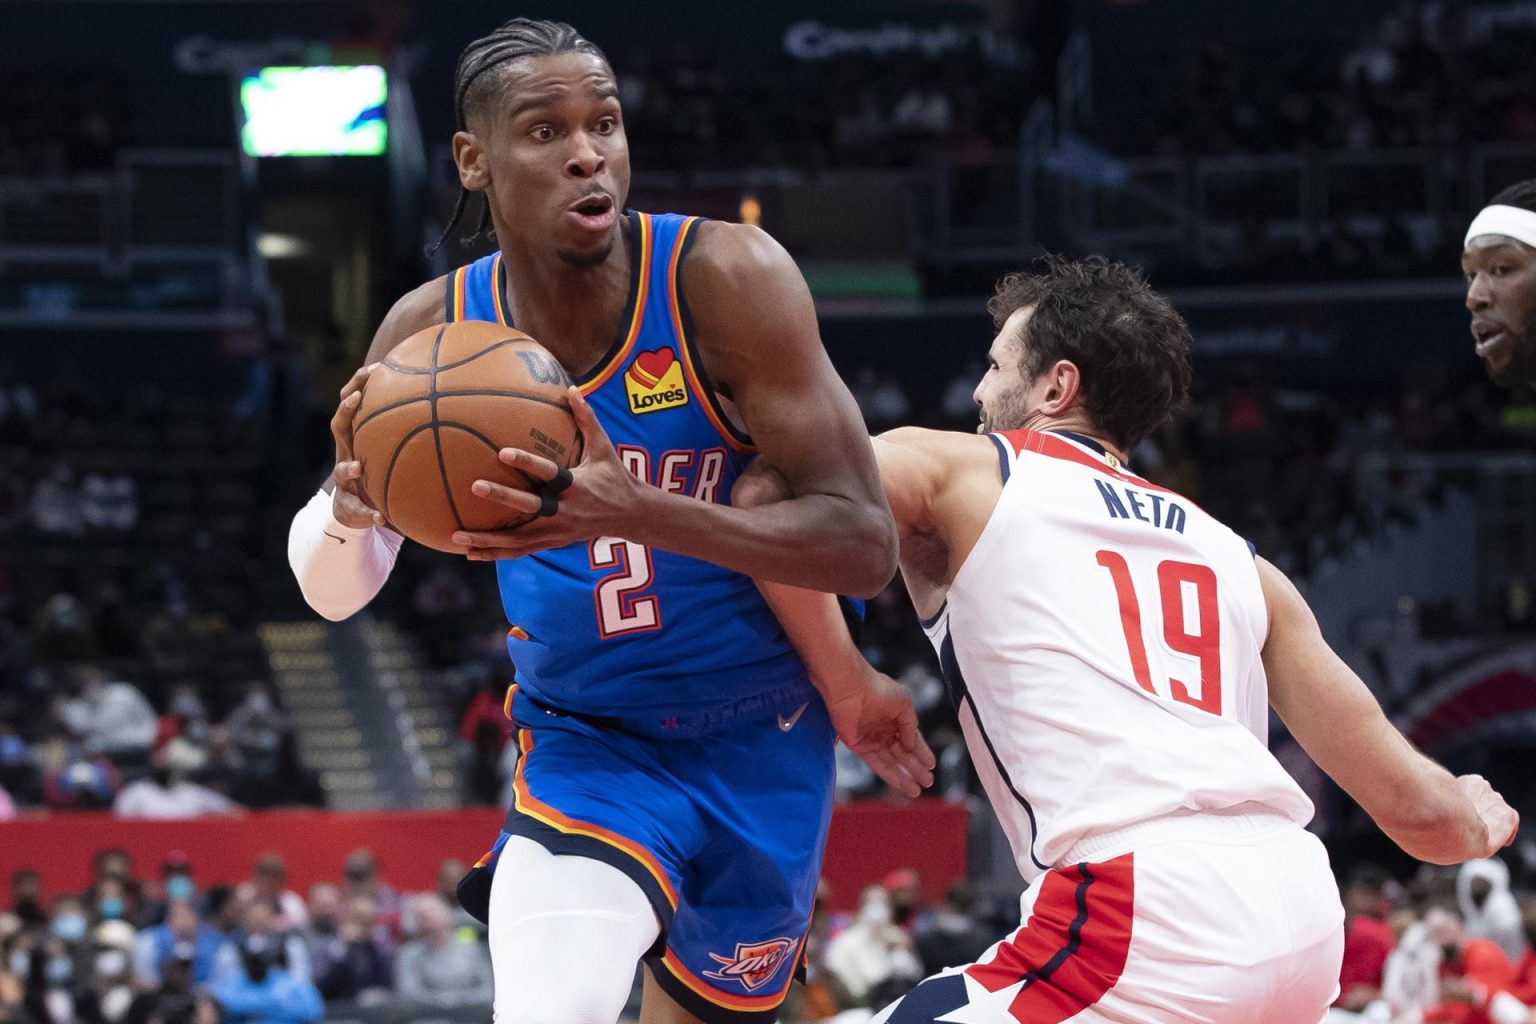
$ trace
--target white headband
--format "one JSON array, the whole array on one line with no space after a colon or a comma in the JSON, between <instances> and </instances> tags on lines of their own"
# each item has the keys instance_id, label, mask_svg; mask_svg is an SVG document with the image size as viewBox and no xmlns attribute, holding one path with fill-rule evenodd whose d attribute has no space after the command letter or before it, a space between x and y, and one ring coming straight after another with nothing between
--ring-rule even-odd
<instances>
[{"instance_id":1,"label":"white headband","mask_svg":"<svg viewBox=\"0 0 1536 1024\"><path fill-rule=\"evenodd\" d=\"M1517 240L1536 249L1536 211L1505 205L1490 205L1482 210L1473 221L1466 235L1464 246L1469 245L1474 238L1486 235L1503 235Z\"/></svg>"}]
</instances>

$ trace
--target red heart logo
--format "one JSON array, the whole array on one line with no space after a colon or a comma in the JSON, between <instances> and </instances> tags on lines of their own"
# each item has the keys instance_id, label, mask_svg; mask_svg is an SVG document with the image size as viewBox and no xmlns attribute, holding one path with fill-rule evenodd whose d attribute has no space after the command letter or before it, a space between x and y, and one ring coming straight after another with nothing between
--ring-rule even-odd
<instances>
[{"instance_id":1,"label":"red heart logo","mask_svg":"<svg viewBox=\"0 0 1536 1024\"><path fill-rule=\"evenodd\" d=\"M655 350L642 352L638 354L631 368L631 377L648 389L654 389L676 360L675 353L669 347Z\"/></svg>"}]
</instances>

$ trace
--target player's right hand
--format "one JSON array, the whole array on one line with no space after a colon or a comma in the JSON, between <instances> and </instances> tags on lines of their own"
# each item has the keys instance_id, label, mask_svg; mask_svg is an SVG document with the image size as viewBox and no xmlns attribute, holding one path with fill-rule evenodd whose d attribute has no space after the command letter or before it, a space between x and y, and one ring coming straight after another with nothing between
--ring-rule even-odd
<instances>
[{"instance_id":1,"label":"player's right hand","mask_svg":"<svg viewBox=\"0 0 1536 1024\"><path fill-rule=\"evenodd\" d=\"M1472 803L1475 811L1485 830L1482 857L1491 857L1499 850L1512 844L1518 830L1519 820L1518 814L1483 777L1473 774L1457 776L1456 783L1463 796Z\"/></svg>"},{"instance_id":2,"label":"player's right hand","mask_svg":"<svg viewBox=\"0 0 1536 1024\"><path fill-rule=\"evenodd\" d=\"M362 397L362 390L371 372L379 364L373 363L358 370L341 390L339 406L330 423L336 446L335 466L332 477L333 517L342 525L357 529L386 525L383 515L366 502L359 483L362 471L361 464L353 457L353 420Z\"/></svg>"}]
</instances>

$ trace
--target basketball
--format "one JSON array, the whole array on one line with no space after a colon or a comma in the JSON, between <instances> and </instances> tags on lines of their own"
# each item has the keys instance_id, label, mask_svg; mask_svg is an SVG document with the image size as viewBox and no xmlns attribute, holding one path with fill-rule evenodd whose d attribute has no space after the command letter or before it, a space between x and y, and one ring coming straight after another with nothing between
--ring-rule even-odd
<instances>
[{"instance_id":1,"label":"basketball","mask_svg":"<svg viewBox=\"0 0 1536 1024\"><path fill-rule=\"evenodd\" d=\"M558 361L528 335L511 328L480 321L464 321L430 327L397 345L369 376L354 418L354 457L362 464L361 492L397 531L419 543L438 550L462 554L465 549L450 540L455 530L486 531L515 527L530 518L472 493L472 483L479 478L526 490L533 486L529 478L499 462L498 450L514 446L543 456L563 467L573 462L579 450L578 434L565 393L570 381Z\"/></svg>"}]
</instances>

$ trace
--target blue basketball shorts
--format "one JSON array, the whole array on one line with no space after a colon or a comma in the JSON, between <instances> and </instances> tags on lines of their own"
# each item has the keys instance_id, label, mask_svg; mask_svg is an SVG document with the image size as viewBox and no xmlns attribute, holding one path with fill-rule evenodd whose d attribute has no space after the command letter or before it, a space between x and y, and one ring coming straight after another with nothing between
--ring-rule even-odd
<instances>
[{"instance_id":1,"label":"blue basketball shorts","mask_svg":"<svg viewBox=\"0 0 1536 1024\"><path fill-rule=\"evenodd\" d=\"M661 937L644 960L659 986L695 1017L723 1024L765 1024L774 1020L798 966L809 924L834 795L834 732L823 703L807 683L758 701L728 724L697 735L647 735L624 728L624 723L556 711L516 689L507 701L521 752L514 781L514 799L502 836L459 886L462 903L483 919L488 905L491 874L508 835L530 838L554 853L589 857L613 865L634 880L649 898L661 924Z\"/></svg>"}]
</instances>

